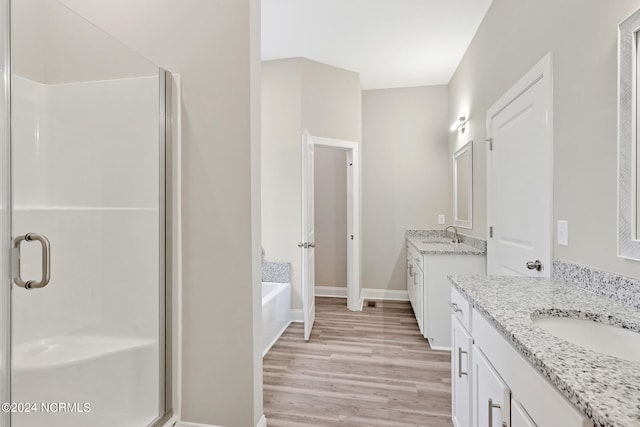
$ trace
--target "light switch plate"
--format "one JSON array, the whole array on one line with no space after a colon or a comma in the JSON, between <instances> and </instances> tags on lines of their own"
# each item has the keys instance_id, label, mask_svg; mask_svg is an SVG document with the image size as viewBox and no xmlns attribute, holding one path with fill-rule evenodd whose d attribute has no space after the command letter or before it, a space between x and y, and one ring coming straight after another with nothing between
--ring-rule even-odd
<instances>
[{"instance_id":1,"label":"light switch plate","mask_svg":"<svg viewBox=\"0 0 640 427\"><path fill-rule=\"evenodd\" d=\"M566 220L558 220L557 223L557 244L563 246L568 246L568 221Z\"/></svg>"},{"instance_id":2,"label":"light switch plate","mask_svg":"<svg viewBox=\"0 0 640 427\"><path fill-rule=\"evenodd\" d=\"M440 225L444 225L445 223L445 215L440 214L439 216L438 214L438 224Z\"/></svg>"}]
</instances>

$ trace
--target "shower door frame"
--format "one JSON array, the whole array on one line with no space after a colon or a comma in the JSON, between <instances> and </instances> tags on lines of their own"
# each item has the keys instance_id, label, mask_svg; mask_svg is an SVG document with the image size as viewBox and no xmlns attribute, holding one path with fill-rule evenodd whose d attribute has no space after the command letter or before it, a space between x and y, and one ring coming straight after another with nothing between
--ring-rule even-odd
<instances>
[{"instance_id":1,"label":"shower door frame","mask_svg":"<svg viewBox=\"0 0 640 427\"><path fill-rule=\"evenodd\" d=\"M0 96L0 116L3 120L0 124L0 269L2 275L0 282L0 405L11 401L10 387L11 381L11 313L11 253L9 249L12 239L12 233L11 212L12 208L11 155L11 129L10 125L11 117L11 61L10 36L11 32L10 23L10 0L0 0L0 26L1 30L0 39L2 79L1 86L3 92ZM0 413L0 427L10 427L10 413L3 410Z\"/></svg>"},{"instance_id":2,"label":"shower door frame","mask_svg":"<svg viewBox=\"0 0 640 427\"><path fill-rule=\"evenodd\" d=\"M151 423L151 427L163 426L173 415L173 355L172 280L174 252L171 243L174 230L172 210L174 194L173 185L172 161L174 156L172 138L172 110L173 76L169 71L159 68L159 175L159 302L159 397L159 414ZM11 323L12 319L11 302L13 259L11 253L13 196L12 192L11 87L12 76L11 59L11 0L0 0L0 66L2 82L0 82L0 427L11 427L11 412L4 410L1 406L11 402Z\"/></svg>"}]
</instances>

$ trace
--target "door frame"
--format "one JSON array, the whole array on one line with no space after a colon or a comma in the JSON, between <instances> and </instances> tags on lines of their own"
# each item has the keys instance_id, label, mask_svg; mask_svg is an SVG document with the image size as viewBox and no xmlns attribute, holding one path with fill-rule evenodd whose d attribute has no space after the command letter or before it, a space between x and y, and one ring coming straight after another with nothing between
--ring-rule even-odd
<instances>
[{"instance_id":1,"label":"door frame","mask_svg":"<svg viewBox=\"0 0 640 427\"><path fill-rule=\"evenodd\" d=\"M486 112L486 187L487 222L486 227L487 245L487 269L489 269L490 248L494 243L491 237L490 228L495 224L493 208L491 204L492 191L490 178L492 167L491 157L492 126L494 117L535 84L541 82L544 88L547 117L547 125L545 135L545 147L547 147L547 156L549 164L550 177L547 191L548 197L549 238L548 259L542 260L544 265L549 265L545 272L545 277L549 277L552 271L552 264L554 259L553 206L553 181L554 175L553 152L553 78L552 71L553 67L552 54L548 53L491 106Z\"/></svg>"},{"instance_id":2,"label":"door frame","mask_svg":"<svg viewBox=\"0 0 640 427\"><path fill-rule=\"evenodd\" d=\"M346 152L348 161L347 182L347 236L345 236L347 240L347 308L351 311L362 311L362 304L360 296L361 290L361 217L361 155L358 142L313 136L305 129L303 133L308 135L313 141L315 146L338 149ZM305 176L306 162L302 162L302 176Z\"/></svg>"}]
</instances>

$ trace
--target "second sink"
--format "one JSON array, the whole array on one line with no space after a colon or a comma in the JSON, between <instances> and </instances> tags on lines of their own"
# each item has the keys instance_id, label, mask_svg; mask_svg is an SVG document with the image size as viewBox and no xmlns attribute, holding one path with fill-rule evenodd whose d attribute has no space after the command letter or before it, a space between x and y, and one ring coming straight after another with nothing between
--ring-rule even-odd
<instances>
[{"instance_id":1,"label":"second sink","mask_svg":"<svg viewBox=\"0 0 640 427\"><path fill-rule=\"evenodd\" d=\"M564 317L540 317L532 319L534 325L559 338L587 349L619 358L634 362L640 362L640 333L615 326L601 323L587 319L583 319Z\"/></svg>"}]
</instances>

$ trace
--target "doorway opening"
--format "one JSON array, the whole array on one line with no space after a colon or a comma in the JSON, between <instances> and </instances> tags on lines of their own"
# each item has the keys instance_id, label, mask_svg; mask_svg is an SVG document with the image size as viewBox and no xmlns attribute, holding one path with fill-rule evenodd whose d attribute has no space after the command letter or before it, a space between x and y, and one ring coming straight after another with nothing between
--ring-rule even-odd
<instances>
[{"instance_id":1,"label":"doorway opening","mask_svg":"<svg viewBox=\"0 0 640 427\"><path fill-rule=\"evenodd\" d=\"M302 139L302 225L301 235L302 239L302 289L305 330L305 340L309 337L315 317L316 242L316 235L317 225L315 219L316 184L315 171L316 148L320 149L324 155L324 149L328 147L329 157L337 151L336 159L344 158L343 171L346 175L346 198L345 202L346 218L343 229L342 244L345 244L346 256L346 288L347 308L352 311L358 311L362 310L360 275L361 271L360 228L360 187L360 162L359 145L355 142L311 136L308 131L304 131ZM340 242L340 235L322 236L320 242L326 237L328 242ZM324 251L321 247L321 263ZM329 258L335 258L335 254L329 254ZM320 184L324 186L326 182Z\"/></svg>"}]
</instances>

